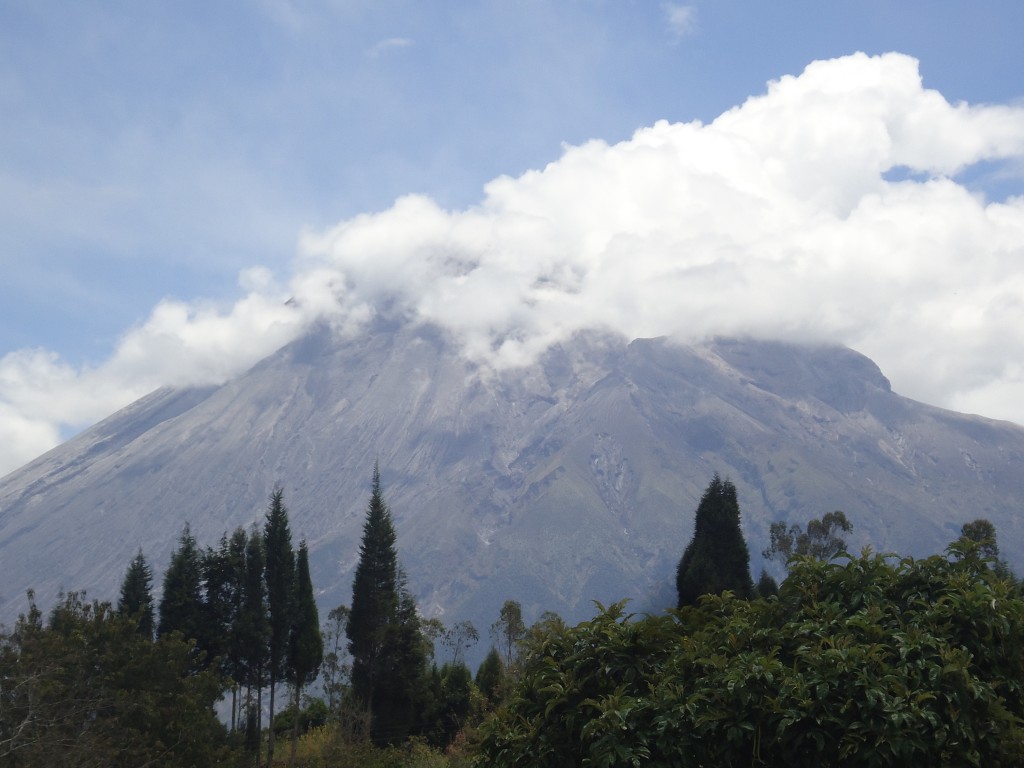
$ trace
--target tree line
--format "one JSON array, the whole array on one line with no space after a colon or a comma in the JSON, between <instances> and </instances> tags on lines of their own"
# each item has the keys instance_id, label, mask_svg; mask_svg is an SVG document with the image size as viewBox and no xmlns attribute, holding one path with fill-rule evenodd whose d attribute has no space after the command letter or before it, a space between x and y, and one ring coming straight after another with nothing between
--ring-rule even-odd
<instances>
[{"instance_id":1,"label":"tree line","mask_svg":"<svg viewBox=\"0 0 1024 768\"><path fill-rule=\"evenodd\" d=\"M661 616L631 616L620 602L574 628L550 612L528 627L518 601L506 600L489 630L493 646L474 676L463 659L480 634L468 620L445 625L420 615L397 554L395 526L374 466L350 604L335 607L320 626L305 541L294 549L282 490L274 489L261 525L224 535L215 547L202 548L186 526L163 576L160 600L153 601L153 573L141 550L128 567L115 605L66 594L45 617L33 599L10 633L0 635L0 765L423 765L433 766L656 765L883 765L920 764L1011 765L1024 757L1022 647L1024 608L1019 584L999 556L994 527L983 519L967 524L946 555L919 561L865 554L844 555L851 524L839 510L803 524L772 523L763 556L789 570L781 585L764 572L754 584L734 484L715 475L697 505L693 534L676 571L677 607ZM442 664L435 657L437 644L450 654ZM288 735L291 745L285 758L279 741Z\"/></svg>"},{"instance_id":2,"label":"tree line","mask_svg":"<svg viewBox=\"0 0 1024 768\"><path fill-rule=\"evenodd\" d=\"M300 734L329 722L346 743L381 749L419 739L434 750L449 746L474 712L480 718L503 684L506 669L525 630L518 602L507 601L492 629L496 645L474 676L464 662L464 653L480 636L469 620L446 627L438 620L421 618L397 556L395 529L375 465L350 604L334 608L321 628L304 540L294 549L283 491L273 490L262 524L225 534L215 546L202 547L186 525L169 559L156 601L152 568L141 550L128 565L115 604L88 599L83 591L67 594L45 615L29 593L29 609L8 633L0 633L0 765L270 765L281 762L280 736L290 734L289 765L296 762ZM437 642L450 651L452 660L438 665L434 659ZM319 677L318 696L303 695ZM279 693L290 693L283 712Z\"/></svg>"}]
</instances>

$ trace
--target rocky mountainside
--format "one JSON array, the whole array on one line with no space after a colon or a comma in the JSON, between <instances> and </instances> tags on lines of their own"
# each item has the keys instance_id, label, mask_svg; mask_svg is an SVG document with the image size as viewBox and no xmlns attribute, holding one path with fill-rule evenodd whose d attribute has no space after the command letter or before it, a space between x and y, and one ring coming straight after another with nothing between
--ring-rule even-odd
<instances>
[{"instance_id":1,"label":"rocky mountainside","mask_svg":"<svg viewBox=\"0 0 1024 768\"><path fill-rule=\"evenodd\" d=\"M379 459L385 493L395 517L400 555L423 612L449 620L470 619L485 631L505 598L519 599L529 620L548 609L573 620L591 614L591 601L632 597L635 609L659 608L673 601L674 567L690 536L697 500L715 471L736 483L755 572L773 520L802 521L841 508L856 526L851 544L918 555L941 551L967 520L985 516L996 524L1004 553L1014 565L1024 561L1020 500L1024 497L1024 429L1015 425L947 412L899 397L873 362L848 349L725 339L687 348L662 340L623 341L590 333L552 350L531 367L497 373L465 361L436 329L379 325L359 338L342 340L323 327L278 351L245 374L218 388L156 391L0 481L0 621L9 622L25 607L25 589L34 588L42 606L49 606L59 591L86 588L93 597L114 598L125 568L140 546L160 573L186 521L202 544L214 544L224 532L262 520L270 490L281 483L296 539L307 538L322 611L348 601L373 464Z\"/></svg>"}]
</instances>

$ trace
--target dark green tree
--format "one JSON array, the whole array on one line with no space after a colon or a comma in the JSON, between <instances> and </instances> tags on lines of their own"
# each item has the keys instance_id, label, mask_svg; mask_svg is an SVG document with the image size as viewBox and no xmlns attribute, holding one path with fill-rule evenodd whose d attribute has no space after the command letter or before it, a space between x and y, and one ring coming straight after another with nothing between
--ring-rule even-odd
<instances>
[{"instance_id":1,"label":"dark green tree","mask_svg":"<svg viewBox=\"0 0 1024 768\"><path fill-rule=\"evenodd\" d=\"M154 630L154 609L152 593L152 572L140 548L136 556L129 565L122 583L117 608L118 614L124 617L133 617L137 620L139 633L152 639Z\"/></svg>"},{"instance_id":2,"label":"dark green tree","mask_svg":"<svg viewBox=\"0 0 1024 768\"><path fill-rule=\"evenodd\" d=\"M319 618L309 568L308 548L303 540L300 544L296 561L295 592L293 618L289 639L288 670L288 680L294 691L294 711L298 714L301 710L301 693L305 686L315 679L323 658L323 642L319 625ZM290 761L294 762L299 732L299 717L295 716L293 724Z\"/></svg>"},{"instance_id":3,"label":"dark green tree","mask_svg":"<svg viewBox=\"0 0 1024 768\"><path fill-rule=\"evenodd\" d=\"M480 692L490 704L495 704L499 696L504 676L501 656L496 647L492 646L486 657L479 667L475 679L476 686Z\"/></svg>"},{"instance_id":4,"label":"dark green tree","mask_svg":"<svg viewBox=\"0 0 1024 768\"><path fill-rule=\"evenodd\" d=\"M436 724L432 730L432 742L438 747L443 748L449 745L466 723L472 709L472 688L473 680L471 670L463 663L445 663L438 672L439 683L436 698Z\"/></svg>"},{"instance_id":5,"label":"dark green tree","mask_svg":"<svg viewBox=\"0 0 1024 768\"><path fill-rule=\"evenodd\" d=\"M267 589L267 601L270 631L268 664L270 700L269 705L269 719L273 722L275 707L275 694L278 683L287 676L287 663L292 617L295 577L295 557L292 545L287 510L283 502L283 490L276 487L271 496L264 527L265 574ZM268 764L272 764L275 744L274 732L271 727L268 736Z\"/></svg>"},{"instance_id":6,"label":"dark green tree","mask_svg":"<svg viewBox=\"0 0 1024 768\"><path fill-rule=\"evenodd\" d=\"M202 555L187 523L179 540L179 548L172 553L163 581L163 589L159 606L158 636L163 637L178 631L184 638L197 641L193 653L194 669L202 668L202 655L199 649L204 645L205 611L203 604L203 580Z\"/></svg>"},{"instance_id":7,"label":"dark green tree","mask_svg":"<svg viewBox=\"0 0 1024 768\"><path fill-rule=\"evenodd\" d=\"M722 480L716 472L697 508L693 538L685 550L677 569L678 607L696 604L701 595L720 593L728 589L743 599L753 596L753 584L749 567L749 552L740 527L740 513L735 486L728 480Z\"/></svg>"},{"instance_id":8,"label":"dark green tree","mask_svg":"<svg viewBox=\"0 0 1024 768\"><path fill-rule=\"evenodd\" d=\"M961 530L961 534L956 543L963 545L958 550L966 557L987 561L989 565L1000 577L1013 579L1014 576L1008 564L1000 556L995 525L986 519L980 518L964 524Z\"/></svg>"},{"instance_id":9,"label":"dark green tree","mask_svg":"<svg viewBox=\"0 0 1024 768\"><path fill-rule=\"evenodd\" d=\"M778 583L766 570L762 569L760 575L756 588L756 592L759 597L766 598L777 595L779 590Z\"/></svg>"},{"instance_id":10,"label":"dark green tree","mask_svg":"<svg viewBox=\"0 0 1024 768\"><path fill-rule=\"evenodd\" d=\"M352 603L346 630L349 642L349 652L352 658L352 685L354 694L376 720L379 681L384 671L383 653L388 635L396 623L399 602L397 553L395 547L396 536L390 512L383 498L380 481L379 467L374 465L371 496L364 524L359 558L353 582Z\"/></svg>"},{"instance_id":11,"label":"dark green tree","mask_svg":"<svg viewBox=\"0 0 1024 768\"><path fill-rule=\"evenodd\" d=\"M87 602L82 593L69 593L52 609L45 624L36 605L18 620L10 636L0 632L0 766L110 766L114 768L145 765L176 766L212 765L222 730L212 709L220 688L213 672L191 672L190 642L174 632L155 641L139 632L135 614L121 615L107 603Z\"/></svg>"},{"instance_id":12,"label":"dark green tree","mask_svg":"<svg viewBox=\"0 0 1024 768\"><path fill-rule=\"evenodd\" d=\"M417 733L423 721L421 715L431 706L427 676L427 641L421 631L421 624L414 598L406 587L404 575L399 567L399 604L394 623L387 631L383 651L383 673L380 678L378 707L374 714L373 731L375 741L379 743L398 743Z\"/></svg>"},{"instance_id":13,"label":"dark green tree","mask_svg":"<svg viewBox=\"0 0 1024 768\"><path fill-rule=\"evenodd\" d=\"M998 559L999 555L999 548L997 542L997 535L995 526L988 519L980 518L967 523L962 526L960 538L961 541L972 542L978 546L979 553L983 558Z\"/></svg>"},{"instance_id":14,"label":"dark green tree","mask_svg":"<svg viewBox=\"0 0 1024 768\"><path fill-rule=\"evenodd\" d=\"M347 629L352 665L352 689L356 699L370 715L372 739L379 744L398 743L417 730L427 690L426 671L427 650L414 600L404 584L395 547L396 537L391 514L382 496L379 467L374 465L371 493L353 586L352 604Z\"/></svg>"},{"instance_id":15,"label":"dark green tree","mask_svg":"<svg viewBox=\"0 0 1024 768\"><path fill-rule=\"evenodd\" d=\"M257 738L262 729L262 690L268 679L268 665L270 628L264 576L264 553L262 535L255 525L248 537L245 552L245 576L242 599L242 605L233 634L233 641L240 650L238 661L239 681L246 686L245 703L247 722L251 719ZM255 689L255 701L252 693Z\"/></svg>"},{"instance_id":16,"label":"dark green tree","mask_svg":"<svg viewBox=\"0 0 1024 768\"><path fill-rule=\"evenodd\" d=\"M697 608L661 616L629 617L618 604L568 631L552 633L526 650L521 677L503 707L484 725L477 765L493 768L567 766L766 766L872 768L906 766L1024 766L1024 600L1016 584L968 555L967 542L951 544L950 556L918 560L866 554L840 562L797 559L776 600L742 600L731 594L706 597Z\"/></svg>"},{"instance_id":17,"label":"dark green tree","mask_svg":"<svg viewBox=\"0 0 1024 768\"><path fill-rule=\"evenodd\" d=\"M222 669L230 684L232 693L231 732L235 731L241 721L239 710L240 703L239 690L245 679L245 665L243 660L247 652L246 645L247 641L243 636L243 613L245 606L246 584L246 552L248 544L248 537L244 528L238 526L227 542L227 549L224 558L228 575L225 596L228 603L226 607L227 639Z\"/></svg>"},{"instance_id":18,"label":"dark green tree","mask_svg":"<svg viewBox=\"0 0 1024 768\"><path fill-rule=\"evenodd\" d=\"M227 659L231 640L231 631L234 618L235 592L241 585L237 583L229 548L229 541L225 533L221 538L217 548L208 547L202 554L203 594L204 619L201 638L203 651L210 660L219 659L219 671L226 676L228 672L229 663Z\"/></svg>"}]
</instances>

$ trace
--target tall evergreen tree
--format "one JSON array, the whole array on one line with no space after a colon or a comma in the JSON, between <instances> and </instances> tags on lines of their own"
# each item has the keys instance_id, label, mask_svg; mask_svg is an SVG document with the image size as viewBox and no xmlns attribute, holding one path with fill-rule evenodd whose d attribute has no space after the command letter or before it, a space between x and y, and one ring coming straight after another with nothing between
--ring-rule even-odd
<instances>
[{"instance_id":1,"label":"tall evergreen tree","mask_svg":"<svg viewBox=\"0 0 1024 768\"><path fill-rule=\"evenodd\" d=\"M490 650L478 669L475 679L476 685L482 695L487 699L490 704L495 704L499 694L499 690L504 677L504 672L501 655L496 647L492 646Z\"/></svg>"},{"instance_id":2,"label":"tall evergreen tree","mask_svg":"<svg viewBox=\"0 0 1024 768\"><path fill-rule=\"evenodd\" d=\"M381 651L389 627L394 623L398 605L396 537L390 512L383 499L380 482L379 466L374 466L371 496L363 529L359 560L354 577L351 609L347 629L350 653L352 657L352 683L355 695L372 713L375 686L379 672Z\"/></svg>"},{"instance_id":3,"label":"tall evergreen tree","mask_svg":"<svg viewBox=\"0 0 1024 768\"><path fill-rule=\"evenodd\" d=\"M418 730L427 696L427 644L424 638L414 598L406 587L395 549L396 536L391 515L382 495L379 466L375 464L370 498L353 586L353 596L346 629L352 661L351 683L354 697L370 715L371 738L379 744L399 742Z\"/></svg>"},{"instance_id":4,"label":"tall evergreen tree","mask_svg":"<svg viewBox=\"0 0 1024 768\"><path fill-rule=\"evenodd\" d=\"M268 647L270 631L264 576L264 552L261 532L254 526L246 544L245 555L245 576L242 599L242 605L235 631L235 641L241 650L239 661L240 681L246 685L246 706L247 716L253 716L255 729L257 734L262 730L262 689L267 680ZM252 695L253 689L256 691L255 703Z\"/></svg>"},{"instance_id":5,"label":"tall evergreen tree","mask_svg":"<svg viewBox=\"0 0 1024 768\"><path fill-rule=\"evenodd\" d=\"M228 663L227 659L233 620L233 608L236 589L240 586L236 581L229 550L229 542L225 533L221 538L217 548L208 547L203 554L201 563L202 567L204 594L203 607L204 611L202 636L203 650L210 660L219 659L220 673L228 675Z\"/></svg>"},{"instance_id":6,"label":"tall evergreen tree","mask_svg":"<svg viewBox=\"0 0 1024 768\"><path fill-rule=\"evenodd\" d=\"M140 548L136 556L129 565L122 583L117 608L118 614L125 617L136 618L139 633L152 639L154 628L154 610L152 592L152 572Z\"/></svg>"},{"instance_id":7,"label":"tall evergreen tree","mask_svg":"<svg viewBox=\"0 0 1024 768\"><path fill-rule=\"evenodd\" d=\"M227 640L223 665L223 671L231 682L232 702L231 731L234 732L239 721L238 714L239 699L238 694L240 684L244 683L245 673L243 661L246 652L243 634L242 615L245 606L246 582L246 552L248 544L248 537L244 528L238 526L228 541L226 558L230 587L228 591L229 604L227 608L228 616Z\"/></svg>"},{"instance_id":8,"label":"tall evergreen tree","mask_svg":"<svg viewBox=\"0 0 1024 768\"><path fill-rule=\"evenodd\" d=\"M275 708L275 696L277 684L287 676L287 663L289 636L292 623L292 599L294 594L295 572L295 559L288 519L288 513L283 501L283 490L279 487L272 492L264 527L265 568L267 591L267 601L270 629L268 667L270 700L269 707L269 721L273 723ZM275 735L272 727L268 735L268 765L273 763Z\"/></svg>"},{"instance_id":9,"label":"tall evergreen tree","mask_svg":"<svg viewBox=\"0 0 1024 768\"><path fill-rule=\"evenodd\" d=\"M373 713L372 734L377 743L397 743L418 732L422 722L422 716L429 707L427 655L427 642L423 635L415 601L405 584L404 574L399 566L398 574L399 603L392 625L386 630L382 653L381 671L378 678L375 709Z\"/></svg>"},{"instance_id":10,"label":"tall evergreen tree","mask_svg":"<svg viewBox=\"0 0 1024 768\"><path fill-rule=\"evenodd\" d=\"M289 641L288 668L288 680L292 685L295 693L293 727L291 749L291 762L294 762L298 737L299 717L302 689L314 680L323 658L323 642L319 626L319 618L309 568L308 548L303 540L299 547L296 563L294 609Z\"/></svg>"},{"instance_id":11,"label":"tall evergreen tree","mask_svg":"<svg viewBox=\"0 0 1024 768\"><path fill-rule=\"evenodd\" d=\"M185 638L198 641L192 657L196 668L201 668L201 655L198 650L204 627L202 556L196 541L187 523L180 538L178 549L172 553L163 581L163 590L159 606L158 636L162 637L176 631L181 633Z\"/></svg>"},{"instance_id":12,"label":"tall evergreen tree","mask_svg":"<svg viewBox=\"0 0 1024 768\"><path fill-rule=\"evenodd\" d=\"M695 605L701 595L717 594L729 589L740 597L749 598L753 596L753 584L749 566L749 552L740 527L740 513L735 486L728 480L722 480L716 472L704 494L696 512L694 536L684 552L677 569L678 606Z\"/></svg>"}]
</instances>

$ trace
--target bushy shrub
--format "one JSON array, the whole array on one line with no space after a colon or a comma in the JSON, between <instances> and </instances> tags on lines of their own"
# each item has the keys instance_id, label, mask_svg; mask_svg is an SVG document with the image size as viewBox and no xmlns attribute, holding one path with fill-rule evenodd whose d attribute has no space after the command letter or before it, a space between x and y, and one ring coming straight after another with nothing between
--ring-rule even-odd
<instances>
[{"instance_id":1,"label":"bushy shrub","mask_svg":"<svg viewBox=\"0 0 1024 768\"><path fill-rule=\"evenodd\" d=\"M951 558L904 559L866 554L837 563L798 559L776 598L746 601L727 593L667 616L635 619L615 605L573 629L553 633L528 649L519 684L506 706L484 729L479 766L795 766L1020 765L1024 762L1024 666L1024 606L1017 585L973 558L954 552Z\"/></svg>"}]
</instances>

